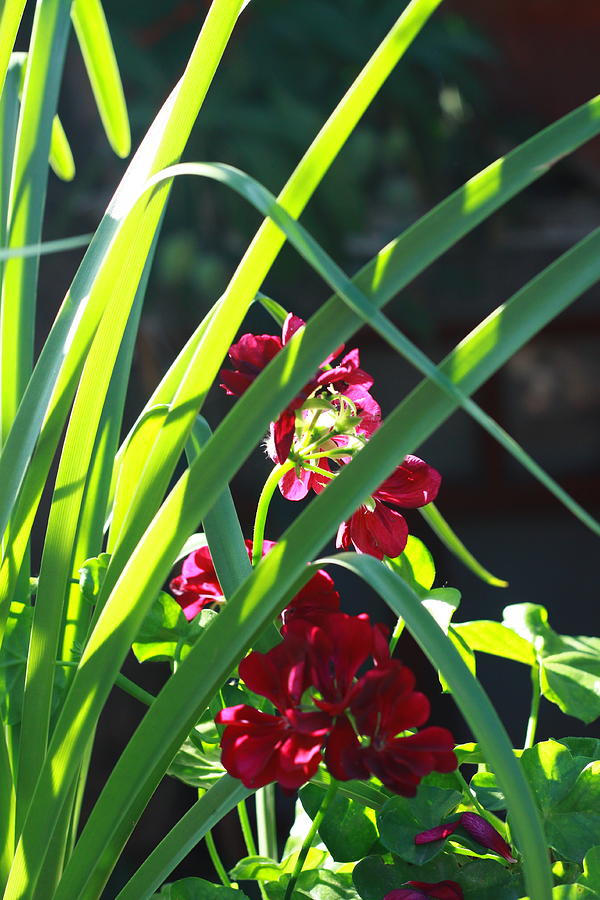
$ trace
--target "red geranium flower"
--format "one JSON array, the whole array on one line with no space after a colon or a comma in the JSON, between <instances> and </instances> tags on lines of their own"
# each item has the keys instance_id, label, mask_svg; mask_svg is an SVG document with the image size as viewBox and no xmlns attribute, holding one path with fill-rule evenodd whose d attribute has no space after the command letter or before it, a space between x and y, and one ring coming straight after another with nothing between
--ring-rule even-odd
<instances>
[{"instance_id":1,"label":"red geranium flower","mask_svg":"<svg viewBox=\"0 0 600 900\"><path fill-rule=\"evenodd\" d=\"M208 546L204 546L188 555L184 561L181 574L172 579L169 586L175 598L183 610L188 621L192 619L206 606L215 603L220 604L225 600ZM288 619L300 615L304 618L315 618L321 612L326 611L330 612L339 609L339 594L330 575L323 570L318 570L302 589L292 600L283 615ZM263 556L271 550L276 542L265 540L263 544ZM250 560L252 557L252 541L246 539L245 544Z\"/></svg>"},{"instance_id":2,"label":"red geranium flower","mask_svg":"<svg viewBox=\"0 0 600 900\"><path fill-rule=\"evenodd\" d=\"M370 504L361 506L351 517L340 525L335 546L347 550L352 548L361 553L367 553L381 559L385 556L395 558L404 550L408 536L408 527L402 514L388 508L385 502L404 508L417 508L435 500L441 483L441 474L418 457L409 455L374 493Z\"/></svg>"},{"instance_id":3,"label":"red geranium flower","mask_svg":"<svg viewBox=\"0 0 600 900\"><path fill-rule=\"evenodd\" d=\"M445 881L434 883L429 883L410 881L406 883L406 887L394 890L385 895L384 900L463 900L464 896L461 888L459 884L453 881Z\"/></svg>"},{"instance_id":4,"label":"red geranium flower","mask_svg":"<svg viewBox=\"0 0 600 900\"><path fill-rule=\"evenodd\" d=\"M512 853L511 847L489 822L477 813L466 812L453 822L438 826L416 835L415 844L419 845L444 839L452 834L461 826L471 837L485 848L493 851L511 863L517 862Z\"/></svg>"},{"instance_id":5,"label":"red geranium flower","mask_svg":"<svg viewBox=\"0 0 600 900\"><path fill-rule=\"evenodd\" d=\"M295 431L295 412L316 389L332 385L338 392L349 385L361 385L365 390L373 384L373 378L359 368L359 350L354 350L345 355L337 366L331 367L329 362L343 351L343 344L322 363L320 370L304 387L273 424L272 431L277 461L282 464L289 455ZM229 349L229 356L235 370L221 370L222 386L228 394L238 396L244 393L253 381L298 330L305 325L303 320L290 313L283 324L281 338L273 335L244 335Z\"/></svg>"},{"instance_id":6,"label":"red geranium flower","mask_svg":"<svg viewBox=\"0 0 600 900\"><path fill-rule=\"evenodd\" d=\"M279 482L280 491L286 499L296 501L304 499L311 489L316 493L320 493L335 474L331 469L327 455L313 460L318 467L332 473L329 477L312 471L299 464L285 474ZM379 405L368 391L360 384L351 384L343 388L343 397L350 401L355 411L355 418L360 420L351 427L353 432L365 439L369 439L381 423L381 411ZM340 456L340 449L347 447L352 439L351 435L334 433L333 427L336 423L332 421L332 433L324 435L322 443L312 449L312 453L331 453L340 464L350 462L352 457L350 449L348 456ZM267 453L273 461L278 461L272 432L267 444ZM333 408L340 408L340 397L334 396L331 401ZM302 415L309 420L314 416L314 411L306 410ZM323 413L317 420L317 425L322 427ZM331 412L332 420L336 414Z\"/></svg>"},{"instance_id":7,"label":"red geranium flower","mask_svg":"<svg viewBox=\"0 0 600 900\"><path fill-rule=\"evenodd\" d=\"M411 735L397 737L400 733L420 726L429 718L430 704L424 694L415 691L415 678L412 671L393 659L386 664L369 671L359 680L353 692L349 707L354 719L355 729L346 717L338 718L327 743L326 762L333 775L340 780L368 778L372 774L394 793L410 797L415 795L420 780L433 771L444 772L453 771L457 766L453 737L447 729L431 726ZM368 746L361 742L356 734L364 735L370 739Z\"/></svg>"},{"instance_id":8,"label":"red geranium flower","mask_svg":"<svg viewBox=\"0 0 600 900\"><path fill-rule=\"evenodd\" d=\"M310 668L310 682L318 691L321 699L316 699L314 704L332 716L340 715L348 706L357 686L355 678L360 667L371 657L377 662L387 661L389 655L385 627L378 625L372 626L366 613L354 616L339 612L322 616L317 623L298 618L292 621L283 628L284 637L296 639L305 645Z\"/></svg>"},{"instance_id":9,"label":"red geranium flower","mask_svg":"<svg viewBox=\"0 0 600 900\"><path fill-rule=\"evenodd\" d=\"M309 684L309 671L304 644L293 637L288 638L265 654L252 652L239 664L240 675L251 690L269 699L279 712L275 715L267 714L246 704L222 709L215 718L218 723L226 725L221 741L223 767L232 775L240 779L247 788L255 789L276 780L286 789L297 789L314 775L321 760L321 749L331 724L330 716L320 712L304 712L298 709L303 694Z\"/></svg>"}]
</instances>

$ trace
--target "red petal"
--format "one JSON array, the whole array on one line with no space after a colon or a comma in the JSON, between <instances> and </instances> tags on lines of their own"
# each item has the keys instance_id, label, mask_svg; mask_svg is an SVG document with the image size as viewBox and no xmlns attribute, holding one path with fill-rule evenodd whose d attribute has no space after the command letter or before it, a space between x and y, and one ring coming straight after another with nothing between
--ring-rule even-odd
<instances>
[{"instance_id":1,"label":"red petal","mask_svg":"<svg viewBox=\"0 0 600 900\"><path fill-rule=\"evenodd\" d=\"M274 440L277 457L277 461L281 464L285 462L289 455L293 440L295 428L295 412L286 408L274 424L273 433Z\"/></svg>"},{"instance_id":2,"label":"red petal","mask_svg":"<svg viewBox=\"0 0 600 900\"><path fill-rule=\"evenodd\" d=\"M511 847L493 827L490 823L481 816L475 813L466 812L461 815L460 823L467 832L473 838L484 847L492 850L497 853L509 862L514 863L518 861L513 857Z\"/></svg>"},{"instance_id":3,"label":"red petal","mask_svg":"<svg viewBox=\"0 0 600 900\"><path fill-rule=\"evenodd\" d=\"M282 328L282 339L283 345L286 345L294 334L301 328L305 326L305 321L299 317L291 313L289 313L284 322Z\"/></svg>"},{"instance_id":4,"label":"red petal","mask_svg":"<svg viewBox=\"0 0 600 900\"><path fill-rule=\"evenodd\" d=\"M314 473L302 468L298 471L295 468L285 473L279 483L279 487L280 491L285 498L292 501L298 501L303 499L308 495L310 483Z\"/></svg>"},{"instance_id":5,"label":"red petal","mask_svg":"<svg viewBox=\"0 0 600 900\"><path fill-rule=\"evenodd\" d=\"M436 499L441 482L441 476L439 472L422 460L414 456L407 456L401 465L396 468L394 472L380 487L373 495L378 499L406 508L418 508Z\"/></svg>"},{"instance_id":6,"label":"red petal","mask_svg":"<svg viewBox=\"0 0 600 900\"><path fill-rule=\"evenodd\" d=\"M364 507L359 508L353 515L349 521L350 531L350 540L358 552L367 553L381 560L384 555L393 558L399 556L405 548L408 537L408 527L404 518L401 514L376 501L375 511L371 512Z\"/></svg>"},{"instance_id":7,"label":"red petal","mask_svg":"<svg viewBox=\"0 0 600 900\"><path fill-rule=\"evenodd\" d=\"M433 828L416 835L414 841L416 845L418 845L430 843L445 839L454 833L461 824L460 819L455 821L455 822L437 826Z\"/></svg>"}]
</instances>

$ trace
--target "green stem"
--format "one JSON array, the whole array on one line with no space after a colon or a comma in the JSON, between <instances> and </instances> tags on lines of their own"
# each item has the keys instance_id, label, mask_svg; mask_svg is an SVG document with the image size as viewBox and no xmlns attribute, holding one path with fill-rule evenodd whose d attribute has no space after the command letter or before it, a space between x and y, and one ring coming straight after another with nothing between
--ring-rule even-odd
<instances>
[{"instance_id":1,"label":"green stem","mask_svg":"<svg viewBox=\"0 0 600 900\"><path fill-rule=\"evenodd\" d=\"M237 806L238 816L248 855L253 856L257 856L257 850L252 830L248 816L245 800L242 800Z\"/></svg>"},{"instance_id":2,"label":"green stem","mask_svg":"<svg viewBox=\"0 0 600 900\"><path fill-rule=\"evenodd\" d=\"M330 479L334 478L334 473L316 466L303 462L301 467L312 472L325 476Z\"/></svg>"},{"instance_id":3,"label":"green stem","mask_svg":"<svg viewBox=\"0 0 600 900\"><path fill-rule=\"evenodd\" d=\"M256 566L261 560L267 514L272 497L279 482L283 475L294 467L294 462L288 459L282 464L275 466L268 477L264 485L259 498L255 518L253 540L252 567Z\"/></svg>"},{"instance_id":4,"label":"green stem","mask_svg":"<svg viewBox=\"0 0 600 900\"><path fill-rule=\"evenodd\" d=\"M275 784L270 784L256 791L255 803L257 822L258 845L259 855L278 860L275 799Z\"/></svg>"},{"instance_id":5,"label":"green stem","mask_svg":"<svg viewBox=\"0 0 600 900\"><path fill-rule=\"evenodd\" d=\"M154 695L144 689L133 681L122 674L118 674L115 680L115 685L127 693L147 706L151 706L155 699ZM79 664L77 661L59 660L56 665L67 668L77 668Z\"/></svg>"},{"instance_id":6,"label":"green stem","mask_svg":"<svg viewBox=\"0 0 600 900\"><path fill-rule=\"evenodd\" d=\"M305 860L312 845L318 830L324 818L328 808L336 793L338 785L337 781L332 779L324 798L318 811L306 836L301 849L292 875L286 889L284 900L291 900L296 883L298 878L301 873Z\"/></svg>"},{"instance_id":7,"label":"green stem","mask_svg":"<svg viewBox=\"0 0 600 900\"><path fill-rule=\"evenodd\" d=\"M541 691L540 686L540 665L536 663L531 670L532 694L530 712L525 740L524 749L531 748L534 743L538 720Z\"/></svg>"},{"instance_id":8,"label":"green stem","mask_svg":"<svg viewBox=\"0 0 600 900\"><path fill-rule=\"evenodd\" d=\"M474 791L466 781L459 768L456 768L454 774L460 786L460 789L466 802L473 806L479 815L483 818L497 831L504 837L507 838L507 827L506 823L482 806L478 800Z\"/></svg>"},{"instance_id":9,"label":"green stem","mask_svg":"<svg viewBox=\"0 0 600 900\"><path fill-rule=\"evenodd\" d=\"M224 866L220 858L211 830L208 830L205 836L205 841L211 860L223 886L231 888L231 883Z\"/></svg>"}]
</instances>

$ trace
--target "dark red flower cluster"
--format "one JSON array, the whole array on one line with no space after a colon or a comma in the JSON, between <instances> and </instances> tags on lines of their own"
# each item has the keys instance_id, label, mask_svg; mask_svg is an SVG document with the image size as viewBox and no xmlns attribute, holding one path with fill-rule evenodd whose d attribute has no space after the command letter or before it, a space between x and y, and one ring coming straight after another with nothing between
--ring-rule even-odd
<instances>
[{"instance_id":1,"label":"dark red flower cluster","mask_svg":"<svg viewBox=\"0 0 600 900\"><path fill-rule=\"evenodd\" d=\"M370 392L374 379L360 367L359 350L349 351L336 365L332 361L345 350L342 345L323 362L319 370L271 426L267 450L274 462L282 463L291 458L295 468L285 473L280 482L280 490L288 500L301 500L312 490L318 493L369 439L381 424L381 409ZM399 556L405 548L408 536L408 525L397 508L416 508L431 502L436 498L441 482L440 474L417 456L407 456L394 472L352 516L340 525L336 542L338 547L372 555L378 558ZM244 335L230 348L229 356L235 369L221 371L222 385L230 395L241 395L305 322L290 313L284 322L281 338L275 335Z\"/></svg>"},{"instance_id":2,"label":"dark red flower cluster","mask_svg":"<svg viewBox=\"0 0 600 900\"><path fill-rule=\"evenodd\" d=\"M463 900L464 895L459 884L453 881L445 881L434 883L429 883L410 881L405 883L404 887L392 891L385 895L384 900Z\"/></svg>"},{"instance_id":3,"label":"dark red flower cluster","mask_svg":"<svg viewBox=\"0 0 600 900\"><path fill-rule=\"evenodd\" d=\"M252 652L240 663L239 674L249 688L272 702L276 713L265 713L245 704L225 709L218 714L216 721L227 726L222 737L222 761L227 771L253 790L276 780L286 789L298 788L314 775L323 757L332 775L339 780L377 776L392 792L413 797L421 779L432 771L449 772L457 767L452 734L444 728L429 727L413 734L402 734L423 725L429 715L429 702L423 694L416 692L414 674L399 662L390 659L384 627L371 624L367 614L356 616L305 606L284 619L282 642L267 653ZM362 675L358 673L370 659L373 665Z\"/></svg>"},{"instance_id":4,"label":"dark red flower cluster","mask_svg":"<svg viewBox=\"0 0 600 900\"><path fill-rule=\"evenodd\" d=\"M222 604L225 599L208 546L204 546L188 555L183 563L181 574L172 579L169 586L175 598L181 607L187 619L191 620L205 607L212 604ZM339 609L340 598L330 575L323 570L318 570L302 589L292 600L283 614L286 621L297 615L308 616L324 610L333 611ZM265 539L262 550L263 557L274 546L274 542ZM245 543L250 561L252 557L252 541L246 539Z\"/></svg>"}]
</instances>

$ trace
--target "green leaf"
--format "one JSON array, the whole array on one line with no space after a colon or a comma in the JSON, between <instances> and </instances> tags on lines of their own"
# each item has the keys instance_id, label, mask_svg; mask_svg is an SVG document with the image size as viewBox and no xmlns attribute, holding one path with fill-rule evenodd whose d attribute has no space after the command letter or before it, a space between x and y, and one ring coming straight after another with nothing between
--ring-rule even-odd
<instances>
[{"instance_id":1,"label":"green leaf","mask_svg":"<svg viewBox=\"0 0 600 900\"><path fill-rule=\"evenodd\" d=\"M104 578L110 559L110 554L106 553L102 553L97 557L91 558L85 561L79 572L79 580L80 588L85 599L91 603L95 603L101 589Z\"/></svg>"},{"instance_id":2,"label":"green leaf","mask_svg":"<svg viewBox=\"0 0 600 900\"><path fill-rule=\"evenodd\" d=\"M394 559L385 559L386 564L409 584L418 595L426 596L434 582L436 571L432 554L423 542L413 535L409 535L405 549L400 556Z\"/></svg>"},{"instance_id":3,"label":"green leaf","mask_svg":"<svg viewBox=\"0 0 600 900\"><path fill-rule=\"evenodd\" d=\"M590 760L596 760L600 759L600 739L589 737L567 737L559 739L559 742L566 747L571 753L573 757L584 757Z\"/></svg>"},{"instance_id":4,"label":"green leaf","mask_svg":"<svg viewBox=\"0 0 600 900\"><path fill-rule=\"evenodd\" d=\"M207 744L202 751L198 746L199 742L190 737L185 741L168 768L167 774L195 788L206 790L213 785L226 773L221 763L221 751L219 747L213 744Z\"/></svg>"},{"instance_id":5,"label":"green leaf","mask_svg":"<svg viewBox=\"0 0 600 900\"><path fill-rule=\"evenodd\" d=\"M535 604L517 604L504 609L504 624L534 647L541 669L540 681L542 693L548 700L557 704L563 712L576 717L587 723L594 721L600 714L600 638L581 636L559 635L549 625L547 611L543 606Z\"/></svg>"},{"instance_id":6,"label":"green leaf","mask_svg":"<svg viewBox=\"0 0 600 900\"><path fill-rule=\"evenodd\" d=\"M472 650L494 655L530 665L534 665L536 661L536 655L530 643L525 639L502 623L485 620L479 620L454 624L454 629L465 641Z\"/></svg>"},{"instance_id":7,"label":"green leaf","mask_svg":"<svg viewBox=\"0 0 600 900\"><path fill-rule=\"evenodd\" d=\"M374 815L366 808L353 800L337 794L332 801L319 830L320 837L334 860L338 862L351 862L366 856L371 850L378 837L377 829L374 823ZM311 818L315 818L323 799L323 793L316 785L308 784L300 790L300 799L304 808Z\"/></svg>"},{"instance_id":8,"label":"green leaf","mask_svg":"<svg viewBox=\"0 0 600 900\"><path fill-rule=\"evenodd\" d=\"M523 881L520 873L512 871L492 860L478 860L461 865L460 858L454 855L442 854L421 867L398 860L393 865L385 864L381 858L372 856L358 863L353 872L353 879L362 900L381 900L390 891L399 888L409 881L422 881L428 883L449 880L458 882L463 890L465 900L518 900L523 894Z\"/></svg>"},{"instance_id":9,"label":"green leaf","mask_svg":"<svg viewBox=\"0 0 600 900\"><path fill-rule=\"evenodd\" d=\"M525 774L534 792L537 804L542 814L547 842L559 856L566 860L581 863L585 854L597 843L597 837L600 832L600 761L589 762L584 758L574 757L560 742L546 741L524 752L521 759Z\"/></svg>"},{"instance_id":10,"label":"green leaf","mask_svg":"<svg viewBox=\"0 0 600 900\"><path fill-rule=\"evenodd\" d=\"M358 896L353 886L350 873L337 873L323 869L303 870L298 878L291 900L358 900ZM284 900L285 892L290 876L285 874L278 883L268 883L265 887L269 900Z\"/></svg>"},{"instance_id":11,"label":"green leaf","mask_svg":"<svg viewBox=\"0 0 600 900\"><path fill-rule=\"evenodd\" d=\"M282 871L281 864L269 858L260 856L249 856L241 859L228 873L231 879L237 881L247 880L264 881L276 881L281 877Z\"/></svg>"},{"instance_id":12,"label":"green leaf","mask_svg":"<svg viewBox=\"0 0 600 900\"><path fill-rule=\"evenodd\" d=\"M217 614L213 610L203 609L190 623L186 618L181 607L169 593L161 592L153 604L142 625L136 641L131 645L138 662L180 660L184 658L190 647Z\"/></svg>"},{"instance_id":13,"label":"green leaf","mask_svg":"<svg viewBox=\"0 0 600 900\"><path fill-rule=\"evenodd\" d=\"M392 852L406 861L416 865L422 865L437 856L444 848L447 842L442 840L420 845L415 845L415 835L438 825L461 803L461 794L457 791L448 790L420 784L415 798L392 797L379 812L377 818L381 841Z\"/></svg>"},{"instance_id":14,"label":"green leaf","mask_svg":"<svg viewBox=\"0 0 600 900\"><path fill-rule=\"evenodd\" d=\"M203 879L189 877L163 886L159 893L152 895L160 900L248 900L247 895L239 890L216 885Z\"/></svg>"},{"instance_id":15,"label":"green leaf","mask_svg":"<svg viewBox=\"0 0 600 900\"><path fill-rule=\"evenodd\" d=\"M5 725L14 725L20 722L21 717L25 674L25 665L27 657L33 614L33 608L29 605L14 600L11 604L6 628L5 639L0 650L0 716Z\"/></svg>"},{"instance_id":16,"label":"green leaf","mask_svg":"<svg viewBox=\"0 0 600 900\"><path fill-rule=\"evenodd\" d=\"M398 860L391 865L385 863L380 856L370 856L357 863L352 874L354 883L361 900L382 900L388 892L400 887L408 881L423 881L427 883L433 883L445 880L457 880L459 869L459 864L456 856L441 855L422 866L417 866Z\"/></svg>"},{"instance_id":17,"label":"green leaf","mask_svg":"<svg viewBox=\"0 0 600 900\"><path fill-rule=\"evenodd\" d=\"M543 696L557 704L564 713L577 717L588 725L600 716L600 639L598 655L567 652L544 657L541 666L541 688Z\"/></svg>"},{"instance_id":18,"label":"green leaf","mask_svg":"<svg viewBox=\"0 0 600 900\"><path fill-rule=\"evenodd\" d=\"M487 809L491 811L497 811L506 809L506 800L503 793L499 787L496 778L494 774L490 772L477 772L471 780L470 785L475 792L479 803Z\"/></svg>"},{"instance_id":19,"label":"green leaf","mask_svg":"<svg viewBox=\"0 0 600 900\"><path fill-rule=\"evenodd\" d=\"M463 890L464 900L519 900L525 890L521 873L491 860L476 860L468 863L460 869L458 880Z\"/></svg>"},{"instance_id":20,"label":"green leaf","mask_svg":"<svg viewBox=\"0 0 600 900\"><path fill-rule=\"evenodd\" d=\"M583 861L583 874L578 878L578 882L597 892L600 896L600 845L596 845L588 850Z\"/></svg>"}]
</instances>

